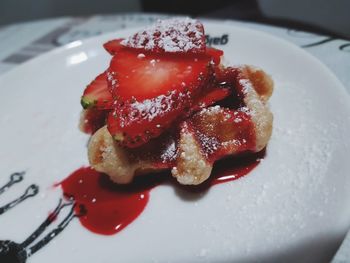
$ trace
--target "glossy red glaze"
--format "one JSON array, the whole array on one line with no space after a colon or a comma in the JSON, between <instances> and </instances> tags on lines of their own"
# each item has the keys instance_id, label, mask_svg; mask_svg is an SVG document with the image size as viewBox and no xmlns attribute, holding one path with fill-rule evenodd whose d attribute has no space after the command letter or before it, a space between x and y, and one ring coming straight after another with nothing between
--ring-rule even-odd
<instances>
[{"instance_id":1,"label":"glossy red glaze","mask_svg":"<svg viewBox=\"0 0 350 263\"><path fill-rule=\"evenodd\" d=\"M74 172L59 184L61 186L66 197L73 197L78 205L84 205L87 211L86 215L79 218L82 225L92 232L104 235L111 235L120 231L136 219L142 212L148 203L150 196L150 191L155 187L167 181L173 182L174 187L180 187L189 191L198 192L205 190L214 185L230 181L235 180L247 174L259 164L260 159L264 157L265 151L255 154L251 154L236 158L231 157L218 162L214 167L213 173L209 180L199 186L180 186L168 173L150 174L137 177L131 185L117 185L110 181L107 175L98 172L89 167L83 167Z\"/></svg>"},{"instance_id":2,"label":"glossy red glaze","mask_svg":"<svg viewBox=\"0 0 350 263\"><path fill-rule=\"evenodd\" d=\"M117 233L133 221L144 209L149 199L149 190L153 187L150 185L144 187L146 188L121 187L110 182L107 176L94 170L89 167L83 167L74 172L60 184L66 196L73 196L78 205L84 205L87 211L86 215L79 218L82 225L91 231L99 234L108 235Z\"/></svg>"}]
</instances>

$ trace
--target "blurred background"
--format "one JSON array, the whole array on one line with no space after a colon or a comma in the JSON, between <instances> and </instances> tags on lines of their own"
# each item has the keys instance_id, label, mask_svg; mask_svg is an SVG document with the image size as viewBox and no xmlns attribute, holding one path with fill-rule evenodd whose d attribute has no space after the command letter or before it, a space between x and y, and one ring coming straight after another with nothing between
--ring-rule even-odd
<instances>
[{"instance_id":1,"label":"blurred background","mask_svg":"<svg viewBox=\"0 0 350 263\"><path fill-rule=\"evenodd\" d=\"M118 0L100 0L96 1L78 0L0 0L0 26L13 23L65 16L89 16L97 14L107 14L143 12L151 13L184 14L195 16L214 18L226 18L257 22L282 26L335 36L335 37L350 38L350 1L346 0L271 0L230 0L200 1L182 0L174 1L152 0L130 0L126 1Z\"/></svg>"}]
</instances>

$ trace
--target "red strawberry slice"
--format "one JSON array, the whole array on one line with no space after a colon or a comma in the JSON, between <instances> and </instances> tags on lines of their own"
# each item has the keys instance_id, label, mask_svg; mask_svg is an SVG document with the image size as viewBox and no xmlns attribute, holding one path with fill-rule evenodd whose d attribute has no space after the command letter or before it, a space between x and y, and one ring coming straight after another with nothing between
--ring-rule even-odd
<instances>
[{"instance_id":1,"label":"red strawberry slice","mask_svg":"<svg viewBox=\"0 0 350 263\"><path fill-rule=\"evenodd\" d=\"M126 47L121 44L121 41L123 41L123 39L115 39L107 42L103 45L106 51L113 56L119 51L123 48L125 48ZM220 64L221 56L222 56L224 52L221 50L211 47L206 47L206 54L211 57L212 57L213 61L215 64L216 65ZM142 52L142 50L139 51Z\"/></svg>"},{"instance_id":2,"label":"red strawberry slice","mask_svg":"<svg viewBox=\"0 0 350 263\"><path fill-rule=\"evenodd\" d=\"M197 20L186 18L173 18L175 19L163 20L159 20L153 25L145 29L138 32L137 33L121 42L122 45L129 47L157 53L170 52L168 53L204 54L206 49L204 29L202 24Z\"/></svg>"},{"instance_id":3,"label":"red strawberry slice","mask_svg":"<svg viewBox=\"0 0 350 263\"><path fill-rule=\"evenodd\" d=\"M114 112L110 113L107 121L109 131L115 139L128 147L136 147L141 145L151 139L158 136L176 120L187 114L186 108L190 108L194 99L198 96L209 80L213 70L210 63L211 57L204 55L182 55L141 53L134 49L126 48L119 51L117 55L113 57L108 74L108 80L112 85L113 96L117 99Z\"/></svg>"},{"instance_id":4,"label":"red strawberry slice","mask_svg":"<svg viewBox=\"0 0 350 263\"><path fill-rule=\"evenodd\" d=\"M107 76L109 89L115 99L114 109L109 115L107 122L109 131L116 140L128 147L137 147L158 136L173 123L192 112L191 107L201 92L207 89L207 85L212 79L213 67L219 64L222 51L211 48L206 49L203 25L198 21L187 18L182 20L176 19L164 21L158 21L156 25L137 33L131 37L122 41L119 39L108 42L104 45L107 51L113 56ZM227 96L220 91L220 94L216 93L202 103L214 103L218 97Z\"/></svg>"},{"instance_id":5,"label":"red strawberry slice","mask_svg":"<svg viewBox=\"0 0 350 263\"><path fill-rule=\"evenodd\" d=\"M181 56L153 54L148 53L144 54L131 49L123 49L117 55L113 57L110 66L108 78L113 92L113 96L123 101L134 99L140 102L146 99L151 99L173 90L182 91L187 90L192 92L199 87L208 76L209 68L209 63L211 58L205 55L197 56Z\"/></svg>"},{"instance_id":6,"label":"red strawberry slice","mask_svg":"<svg viewBox=\"0 0 350 263\"><path fill-rule=\"evenodd\" d=\"M89 108L91 109L84 110L81 115L80 126L81 131L82 131L88 134L94 134L95 132L106 124L106 119L108 115L108 111L106 110L100 110L93 108Z\"/></svg>"},{"instance_id":7,"label":"red strawberry slice","mask_svg":"<svg viewBox=\"0 0 350 263\"><path fill-rule=\"evenodd\" d=\"M104 44L103 45L103 46L107 52L113 56L114 55L118 52L117 51L124 47L124 46L119 43L124 39L115 39L110 41L109 41Z\"/></svg>"},{"instance_id":8,"label":"red strawberry slice","mask_svg":"<svg viewBox=\"0 0 350 263\"><path fill-rule=\"evenodd\" d=\"M213 61L215 65L219 65L221 61L221 57L224 53L223 51L212 47L207 47L206 52L207 55L211 57L212 57Z\"/></svg>"},{"instance_id":9,"label":"red strawberry slice","mask_svg":"<svg viewBox=\"0 0 350 263\"><path fill-rule=\"evenodd\" d=\"M123 145L132 148L140 146L148 141L152 138L158 137L164 130L169 128L174 122L184 116L188 113L187 107L191 104L191 92L183 93L177 91L173 91L165 95L161 95L155 98L149 99L142 102L132 102L128 101L117 105L114 111L110 112L107 121L108 129L114 138Z\"/></svg>"},{"instance_id":10,"label":"red strawberry slice","mask_svg":"<svg viewBox=\"0 0 350 263\"><path fill-rule=\"evenodd\" d=\"M107 75L106 71L95 78L86 88L81 99L81 105L82 105L84 109L91 108L106 109L110 109L113 103L113 99L111 94L108 88Z\"/></svg>"},{"instance_id":11,"label":"red strawberry slice","mask_svg":"<svg viewBox=\"0 0 350 263\"><path fill-rule=\"evenodd\" d=\"M206 92L206 93L198 97L194 103L194 105L192 109L192 111L196 111L200 109L208 107L211 105L215 104L215 103L224 99L230 95L231 93L231 89L229 88L216 88Z\"/></svg>"},{"instance_id":12,"label":"red strawberry slice","mask_svg":"<svg viewBox=\"0 0 350 263\"><path fill-rule=\"evenodd\" d=\"M174 91L167 95L161 95L152 99L143 101L142 103L136 101L132 103L128 102L117 105L114 111L110 112L107 123L109 131L114 137L118 141L122 144L130 148L137 147L147 142L152 138L157 137L166 129L170 127L174 122L188 116L194 112L211 105L225 98L231 94L231 90L227 88L216 88L206 92L193 101L190 92L184 93Z\"/></svg>"}]
</instances>

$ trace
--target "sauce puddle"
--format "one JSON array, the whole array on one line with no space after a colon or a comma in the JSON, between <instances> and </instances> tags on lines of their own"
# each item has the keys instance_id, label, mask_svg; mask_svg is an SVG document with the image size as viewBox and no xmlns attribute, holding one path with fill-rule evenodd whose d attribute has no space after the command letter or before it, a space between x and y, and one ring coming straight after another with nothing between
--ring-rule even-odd
<instances>
[{"instance_id":1,"label":"sauce puddle","mask_svg":"<svg viewBox=\"0 0 350 263\"><path fill-rule=\"evenodd\" d=\"M59 184L62 187L65 197L74 199L78 207L83 205L87 211L85 215L79 217L81 224L89 230L95 233L105 235L111 235L120 231L136 219L142 212L145 208L149 200L151 190L157 186L169 182L173 185L191 192L199 192L208 190L211 186L235 180L247 174L257 166L265 155L265 150L258 153L250 154L245 156L228 158L217 162L214 167L211 177L205 182L198 186L187 186L179 185L173 177L168 172L139 176L135 178L132 184L126 185L118 185L112 182L107 175L98 172L89 167L82 167L74 172ZM75 213L80 213L77 209Z\"/></svg>"}]
</instances>

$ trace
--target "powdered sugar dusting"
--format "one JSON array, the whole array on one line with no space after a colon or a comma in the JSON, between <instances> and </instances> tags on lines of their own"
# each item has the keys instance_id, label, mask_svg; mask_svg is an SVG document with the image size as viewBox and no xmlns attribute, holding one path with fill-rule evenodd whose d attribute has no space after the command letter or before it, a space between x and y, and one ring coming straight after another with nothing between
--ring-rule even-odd
<instances>
[{"instance_id":1,"label":"powdered sugar dusting","mask_svg":"<svg viewBox=\"0 0 350 263\"><path fill-rule=\"evenodd\" d=\"M107 71L107 81L113 90L117 85L117 81L115 77L116 73L115 72L110 70L109 68Z\"/></svg>"},{"instance_id":2,"label":"powdered sugar dusting","mask_svg":"<svg viewBox=\"0 0 350 263\"><path fill-rule=\"evenodd\" d=\"M113 147L112 145L104 146L106 145L101 145L100 148L100 152L102 153L102 157L104 160L108 158L108 156L110 156L113 151Z\"/></svg>"},{"instance_id":3,"label":"powdered sugar dusting","mask_svg":"<svg viewBox=\"0 0 350 263\"><path fill-rule=\"evenodd\" d=\"M196 136L200 142L200 144L206 155L207 158L209 154L210 155L213 154L220 148L220 144L221 144L218 139L212 136L208 136L207 134L196 131Z\"/></svg>"},{"instance_id":4,"label":"powdered sugar dusting","mask_svg":"<svg viewBox=\"0 0 350 263\"><path fill-rule=\"evenodd\" d=\"M251 120L247 113L251 111L246 107L242 107L236 110L228 109L217 105L203 109L196 114L192 123L194 133L200 145L203 152L209 159L219 153L223 155L237 153L251 148L251 138L247 137L241 136L241 131L247 129L251 123Z\"/></svg>"},{"instance_id":5,"label":"powdered sugar dusting","mask_svg":"<svg viewBox=\"0 0 350 263\"><path fill-rule=\"evenodd\" d=\"M223 112L223 108L221 106L217 105L214 106L202 109L199 113L200 114L213 115L217 115L215 114L221 113Z\"/></svg>"},{"instance_id":6,"label":"powdered sugar dusting","mask_svg":"<svg viewBox=\"0 0 350 263\"><path fill-rule=\"evenodd\" d=\"M149 122L151 122L158 117L168 113L172 111L177 110L184 106L184 102L188 101L188 99L191 95L190 91L182 93L174 90L165 95L160 95L157 97L151 99L147 99L141 102L137 101L132 102L128 106L120 107L120 112L113 111L115 114L120 116L120 127L125 127L129 125L134 122L137 122L141 120L146 120ZM155 127L161 128L161 123Z\"/></svg>"},{"instance_id":7,"label":"powdered sugar dusting","mask_svg":"<svg viewBox=\"0 0 350 263\"><path fill-rule=\"evenodd\" d=\"M251 109L250 109L246 106L242 106L244 107L241 107L237 109L237 114L235 111L235 115L239 114L238 113L238 112L242 112L248 115L251 115L252 114Z\"/></svg>"},{"instance_id":8,"label":"powdered sugar dusting","mask_svg":"<svg viewBox=\"0 0 350 263\"><path fill-rule=\"evenodd\" d=\"M176 149L176 144L175 140L172 140L169 144L168 143L163 151L162 150L161 157L161 161L164 163L168 163L175 160L176 156L177 148Z\"/></svg>"},{"instance_id":9,"label":"powdered sugar dusting","mask_svg":"<svg viewBox=\"0 0 350 263\"><path fill-rule=\"evenodd\" d=\"M168 95L161 95L153 99L147 99L141 102L136 101L130 106L140 112L147 112L147 117L149 121L151 121L156 117L169 111L173 109L172 105L174 104L175 100L173 100L173 98L176 94L180 100L185 98L187 96L183 93L179 93L175 91L171 91Z\"/></svg>"},{"instance_id":10,"label":"powdered sugar dusting","mask_svg":"<svg viewBox=\"0 0 350 263\"><path fill-rule=\"evenodd\" d=\"M247 94L249 91L253 89L251 81L247 79L246 79L243 78L239 80L239 84L240 84L242 88L242 92L243 94Z\"/></svg>"},{"instance_id":11,"label":"powdered sugar dusting","mask_svg":"<svg viewBox=\"0 0 350 263\"><path fill-rule=\"evenodd\" d=\"M153 25L145 29L138 32L132 36L120 42L122 45L134 48L149 50L156 52L169 52L173 53L176 52L205 53L205 36L203 26L199 21L189 18L172 18L174 19L163 20L159 20Z\"/></svg>"}]
</instances>

